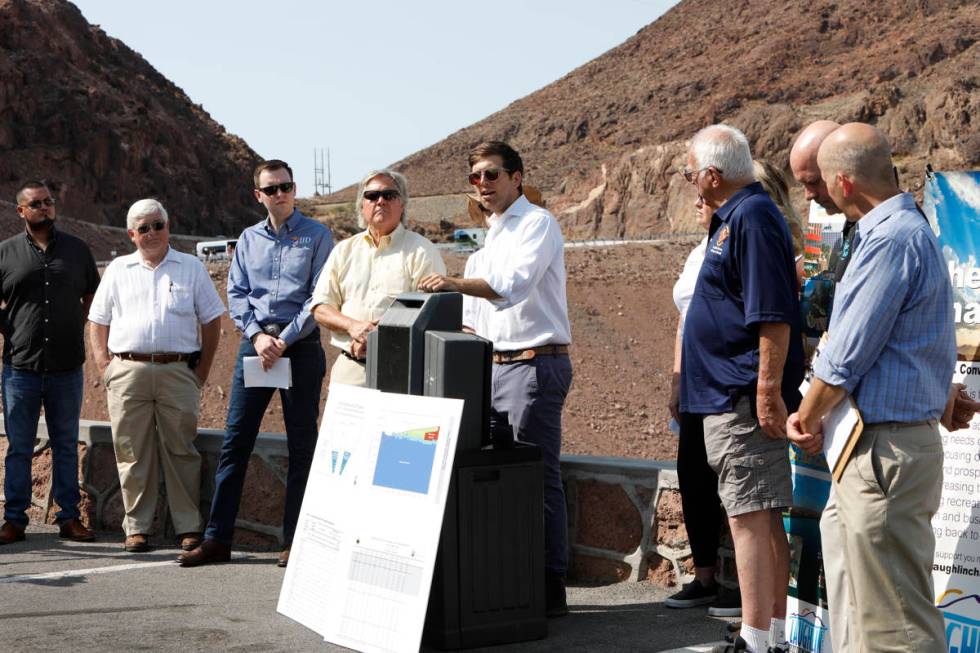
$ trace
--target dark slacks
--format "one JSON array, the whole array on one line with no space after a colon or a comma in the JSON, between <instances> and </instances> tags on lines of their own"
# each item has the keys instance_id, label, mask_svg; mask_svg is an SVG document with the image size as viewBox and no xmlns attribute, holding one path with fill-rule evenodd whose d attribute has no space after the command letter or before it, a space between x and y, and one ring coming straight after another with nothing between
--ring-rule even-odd
<instances>
[{"instance_id":1,"label":"dark slacks","mask_svg":"<svg viewBox=\"0 0 980 653\"><path fill-rule=\"evenodd\" d=\"M561 434L561 416L564 403L572 381L572 365L567 355L553 356L538 356L528 361L493 365L492 382L492 405L494 410L507 415L518 440L534 444L542 449L544 476L545 566L547 571L563 575L567 572L568 559L567 512L560 468Z\"/></svg>"},{"instance_id":2,"label":"dark slacks","mask_svg":"<svg viewBox=\"0 0 980 653\"><path fill-rule=\"evenodd\" d=\"M288 449L288 464L285 505L283 520L283 538L287 545L291 543L295 530L317 439L317 420L320 403L322 381L326 371L325 356L319 341L318 330L310 336L291 345L283 355L291 360L292 388L279 390L282 402ZM264 414L275 388L244 386L243 357L257 355L254 346L246 339L242 339L233 378L226 425L226 433L219 457L210 515L205 537L226 544L231 544L248 464Z\"/></svg>"},{"instance_id":3,"label":"dark slacks","mask_svg":"<svg viewBox=\"0 0 980 653\"><path fill-rule=\"evenodd\" d=\"M717 559L723 511L718 493L718 476L708 464L703 433L703 415L682 413L678 446L677 463L678 480L681 493L683 513L695 567L715 567Z\"/></svg>"}]
</instances>

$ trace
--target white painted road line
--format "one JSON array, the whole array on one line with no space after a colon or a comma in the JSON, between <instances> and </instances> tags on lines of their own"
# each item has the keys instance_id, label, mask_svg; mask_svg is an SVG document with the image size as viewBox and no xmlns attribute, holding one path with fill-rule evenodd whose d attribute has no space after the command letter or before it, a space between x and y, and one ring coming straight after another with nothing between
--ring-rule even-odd
<instances>
[{"instance_id":1,"label":"white painted road line","mask_svg":"<svg viewBox=\"0 0 980 653\"><path fill-rule=\"evenodd\" d=\"M0 576L0 584L9 583L28 582L42 580L54 580L66 578L120 572L138 569L169 566L174 567L178 566L174 558L166 561L155 562L135 563L83 569L71 570L34 574L7 576ZM232 559L243 559L249 557L244 553L232 553Z\"/></svg>"}]
</instances>

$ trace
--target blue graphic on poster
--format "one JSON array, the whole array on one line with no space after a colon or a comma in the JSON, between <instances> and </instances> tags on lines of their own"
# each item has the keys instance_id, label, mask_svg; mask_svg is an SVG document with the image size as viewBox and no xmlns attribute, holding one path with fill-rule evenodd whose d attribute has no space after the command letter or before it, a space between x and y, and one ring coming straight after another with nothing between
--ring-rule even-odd
<instances>
[{"instance_id":1,"label":"blue graphic on poster","mask_svg":"<svg viewBox=\"0 0 980 653\"><path fill-rule=\"evenodd\" d=\"M935 231L946 260L954 293L954 316L956 327L958 360L980 360L980 269L977 262L977 253L980 246L980 171L968 172L949 172L933 173L927 178L924 194L923 208Z\"/></svg>"},{"instance_id":2,"label":"blue graphic on poster","mask_svg":"<svg viewBox=\"0 0 980 653\"><path fill-rule=\"evenodd\" d=\"M428 492L438 439L439 427L426 427L391 433L382 433L373 482L377 486L424 494Z\"/></svg>"}]
</instances>

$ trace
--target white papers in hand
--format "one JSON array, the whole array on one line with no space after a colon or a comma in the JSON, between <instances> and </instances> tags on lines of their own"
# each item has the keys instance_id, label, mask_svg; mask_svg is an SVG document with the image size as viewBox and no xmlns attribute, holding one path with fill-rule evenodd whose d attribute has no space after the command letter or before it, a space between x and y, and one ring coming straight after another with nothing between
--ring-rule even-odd
<instances>
[{"instance_id":1,"label":"white papers in hand","mask_svg":"<svg viewBox=\"0 0 980 653\"><path fill-rule=\"evenodd\" d=\"M836 471L842 455L846 449L852 434L860 421L860 415L849 395L839 402L822 418L823 442L823 452L832 473ZM801 395L806 396L810 386L809 382L804 381L800 388Z\"/></svg>"},{"instance_id":2,"label":"white papers in hand","mask_svg":"<svg viewBox=\"0 0 980 653\"><path fill-rule=\"evenodd\" d=\"M291 387L291 362L289 358L282 357L277 360L269 370L263 370L260 357L243 357L244 387L270 387L287 389Z\"/></svg>"}]
</instances>

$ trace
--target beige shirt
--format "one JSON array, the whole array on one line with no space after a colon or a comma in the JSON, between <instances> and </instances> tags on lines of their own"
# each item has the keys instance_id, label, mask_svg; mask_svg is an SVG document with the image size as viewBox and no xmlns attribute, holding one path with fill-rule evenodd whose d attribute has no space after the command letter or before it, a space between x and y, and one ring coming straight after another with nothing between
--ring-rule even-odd
<instances>
[{"instance_id":1,"label":"beige shirt","mask_svg":"<svg viewBox=\"0 0 980 653\"><path fill-rule=\"evenodd\" d=\"M400 223L391 234L382 238L377 247L367 231L359 233L337 244L332 251L313 291L312 306L324 304L334 307L343 314L357 320L379 320L398 294L415 291L421 278L431 273L446 274L446 269L443 260L435 246L425 237L407 230ZM350 352L351 339L346 332L331 331L331 345Z\"/></svg>"}]
</instances>

